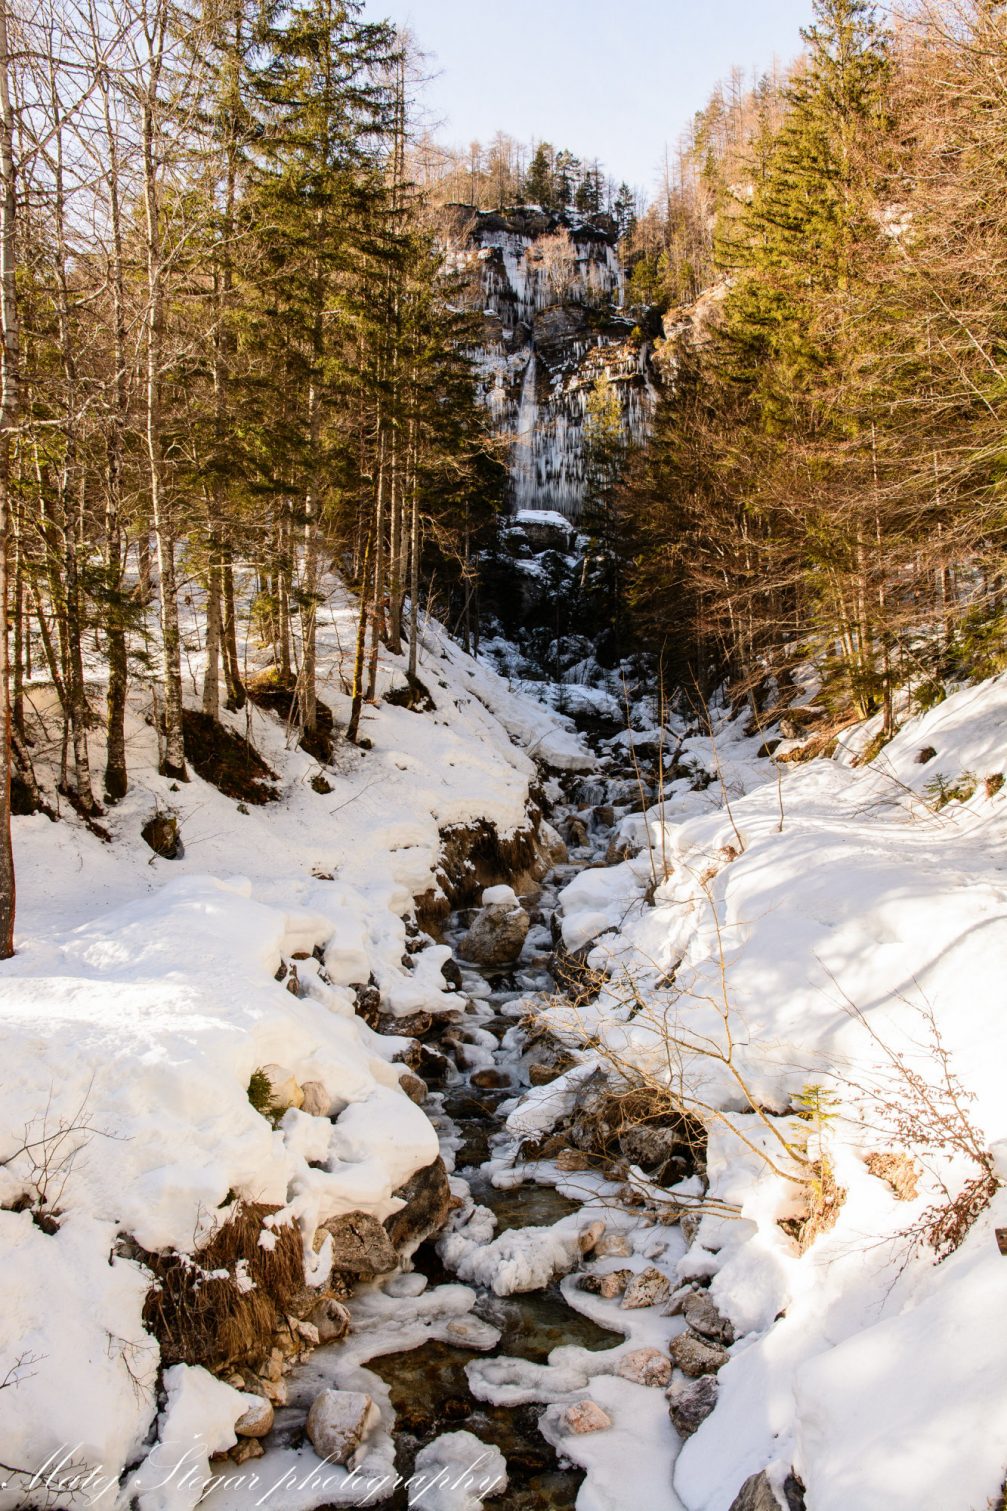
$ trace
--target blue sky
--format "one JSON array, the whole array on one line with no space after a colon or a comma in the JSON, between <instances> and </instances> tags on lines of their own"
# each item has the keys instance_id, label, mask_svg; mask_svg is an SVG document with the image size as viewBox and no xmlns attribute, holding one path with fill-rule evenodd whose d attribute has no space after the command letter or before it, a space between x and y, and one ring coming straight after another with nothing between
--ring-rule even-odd
<instances>
[{"instance_id":1,"label":"blue sky","mask_svg":"<svg viewBox=\"0 0 1007 1511\"><path fill-rule=\"evenodd\" d=\"M810 20L813 0L575 0L366 0L366 16L411 26L438 76L425 88L424 99L442 140L463 145L474 139L487 141L500 129L519 139L544 138L587 159L600 158L613 176L651 191L666 143L673 144L693 113L704 104L713 85L736 65L763 70L777 57L786 62L802 48L798 29Z\"/></svg>"}]
</instances>

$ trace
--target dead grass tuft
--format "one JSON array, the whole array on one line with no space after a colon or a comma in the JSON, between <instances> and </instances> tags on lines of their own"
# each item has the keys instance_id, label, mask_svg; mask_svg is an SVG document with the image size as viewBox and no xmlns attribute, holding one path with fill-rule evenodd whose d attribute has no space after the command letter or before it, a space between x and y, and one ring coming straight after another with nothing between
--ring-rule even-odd
<instances>
[{"instance_id":1,"label":"dead grass tuft","mask_svg":"<svg viewBox=\"0 0 1007 1511\"><path fill-rule=\"evenodd\" d=\"M255 1364L269 1355L272 1337L305 1289L301 1236L294 1223L267 1228L264 1220L279 1209L274 1206L239 1202L204 1247L195 1254L141 1252L140 1257L156 1278L144 1303L143 1323L158 1340L164 1363L200 1364L211 1370ZM268 1234L266 1247L259 1242L262 1233Z\"/></svg>"}]
</instances>

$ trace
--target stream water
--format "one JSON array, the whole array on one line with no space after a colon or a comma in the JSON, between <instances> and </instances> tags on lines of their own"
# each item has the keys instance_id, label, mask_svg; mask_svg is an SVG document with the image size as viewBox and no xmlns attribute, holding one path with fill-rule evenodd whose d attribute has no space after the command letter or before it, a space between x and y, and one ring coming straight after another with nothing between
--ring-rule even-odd
<instances>
[{"instance_id":1,"label":"stream water","mask_svg":"<svg viewBox=\"0 0 1007 1511\"><path fill-rule=\"evenodd\" d=\"M470 998L469 1012L453 1030L491 1052L497 1087L480 1086L480 1070L468 1070L454 1057L460 1078L445 1091L433 1093L427 1108L455 1148L455 1173L466 1180L476 1201L494 1212L497 1234L506 1229L550 1225L580 1206L548 1184L496 1188L483 1168L501 1131L500 1104L526 1088L514 1046L516 1018L507 1011L520 998L523 1012L537 995L553 995L558 988L547 964L553 948L552 920L561 890L584 866L602 864L611 834L611 822L598 823L589 810L608 801L608 784L578 779L571 783L567 802L552 812L557 825L575 814L584 823L586 843L571 849L569 863L553 868L536 896L522 899L533 920L520 960L506 972L477 972L462 963L463 989ZM584 1472L559 1460L536 1428L542 1406L494 1407L473 1397L464 1370L472 1351L433 1341L413 1350L375 1359L368 1366L388 1384L396 1414L396 1469L407 1479L419 1449L442 1433L464 1429L501 1450L507 1461L509 1485L504 1502L509 1511L538 1511L573 1507ZM573 1344L596 1351L620 1344L623 1335L607 1330L567 1304L555 1282L543 1289L500 1298L481 1288L475 1313L501 1331L500 1342L489 1352L543 1364L556 1346ZM414 1255L414 1266L433 1284L452 1280L431 1241ZM467 926L469 915L455 915L446 933L446 941L456 945ZM385 1505L407 1507L404 1491Z\"/></svg>"}]
</instances>

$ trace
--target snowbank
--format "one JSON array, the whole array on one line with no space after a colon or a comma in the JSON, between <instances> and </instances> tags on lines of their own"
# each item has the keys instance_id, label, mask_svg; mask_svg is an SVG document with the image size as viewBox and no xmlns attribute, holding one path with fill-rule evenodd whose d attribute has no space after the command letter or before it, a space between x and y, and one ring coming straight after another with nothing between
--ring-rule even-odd
<instances>
[{"instance_id":1,"label":"snowbank","mask_svg":"<svg viewBox=\"0 0 1007 1511\"><path fill-rule=\"evenodd\" d=\"M588 759L566 722L523 702L500 678L466 657L432 624L426 628L420 668L436 708L425 715L385 703L364 711L369 750L339 748L321 783L319 763L291 743L280 720L253 707L229 722L252 740L279 777L280 801L246 811L198 778L176 785L156 775L156 744L139 688L129 710L130 793L106 818L111 845L71 821L55 825L43 816L14 820L19 892L17 956L0 967L0 1318L0 1458L31 1471L72 1444L74 1472L88 1465L114 1483L141 1454L155 1416L159 1350L140 1320L150 1276L133 1258L119 1256L122 1236L148 1250L195 1250L238 1197L275 1206L300 1226L309 1283L322 1285L331 1265L331 1242L317 1233L325 1219L359 1209L382 1220L402 1206L395 1192L439 1151L434 1128L398 1086L402 1067L391 1062L403 1041L375 1034L354 1013L353 985L375 979L387 1015L446 1011L461 1004L440 970L450 952L437 945L408 954L405 914L435 882L443 828L487 820L505 837L525 825L529 790L543 749L559 764ZM191 1372L176 1376L159 1429L176 1437L201 1421L208 1435L196 1455L216 1452L241 1409L241 1395L218 1382L211 1412ZM347 717L355 606L338 592L319 618L321 693L340 727ZM314 1087L329 1115L290 1110L275 1128L249 1101L250 1077L269 1064ZM156 807L177 815L185 854L171 861L155 857L140 839L140 826ZM382 657L380 690L401 681L401 658ZM24 1504L23 1480L0 1490L0 1507ZM197 684L200 652L190 625L185 650ZM163 1504L148 1485L143 1506Z\"/></svg>"}]
</instances>

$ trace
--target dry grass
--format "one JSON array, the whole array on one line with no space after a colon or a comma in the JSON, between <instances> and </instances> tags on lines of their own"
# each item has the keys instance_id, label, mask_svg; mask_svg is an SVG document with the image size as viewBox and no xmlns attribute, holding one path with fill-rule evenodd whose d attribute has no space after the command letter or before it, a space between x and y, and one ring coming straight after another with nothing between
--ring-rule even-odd
<instances>
[{"instance_id":1,"label":"dry grass","mask_svg":"<svg viewBox=\"0 0 1007 1511\"><path fill-rule=\"evenodd\" d=\"M164 1363L200 1364L211 1370L257 1364L269 1354L273 1334L305 1289L300 1231L292 1224L265 1229L263 1220L279 1209L261 1204L239 1202L203 1248L196 1255L144 1253L140 1257L156 1277L144 1304L143 1323L158 1340ZM275 1240L270 1248L261 1245L259 1239L264 1230Z\"/></svg>"}]
</instances>

